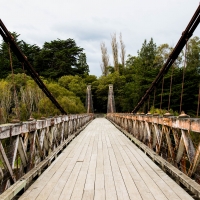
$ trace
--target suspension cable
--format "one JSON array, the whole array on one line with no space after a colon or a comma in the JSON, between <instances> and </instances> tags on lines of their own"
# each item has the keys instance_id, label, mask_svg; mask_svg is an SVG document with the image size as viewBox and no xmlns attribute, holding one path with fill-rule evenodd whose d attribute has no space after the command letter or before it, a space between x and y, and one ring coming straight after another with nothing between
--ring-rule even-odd
<instances>
[{"instance_id":1,"label":"suspension cable","mask_svg":"<svg viewBox=\"0 0 200 200\"><path fill-rule=\"evenodd\" d=\"M173 74L174 68L172 65L172 69L170 83L170 90L168 102L168 112L170 109L170 105L171 101L170 103L171 99L172 88Z\"/></svg>"},{"instance_id":2,"label":"suspension cable","mask_svg":"<svg viewBox=\"0 0 200 200\"><path fill-rule=\"evenodd\" d=\"M154 89L154 93L153 106L155 109L155 104L156 92L156 86Z\"/></svg>"},{"instance_id":3,"label":"suspension cable","mask_svg":"<svg viewBox=\"0 0 200 200\"><path fill-rule=\"evenodd\" d=\"M163 75L162 86L161 96L160 105L160 111L162 108L162 99L163 93L164 81L164 77Z\"/></svg>"},{"instance_id":4,"label":"suspension cable","mask_svg":"<svg viewBox=\"0 0 200 200\"><path fill-rule=\"evenodd\" d=\"M167 73L169 69L172 65L184 47L189 38L190 38L198 25L200 21L200 5L199 5L192 18L186 28L183 32L179 40L169 57L164 65L161 69L149 88L141 99L133 110L132 113L136 113L142 105L144 102L153 91L156 85L160 84L159 83L162 79L163 75Z\"/></svg>"},{"instance_id":5,"label":"suspension cable","mask_svg":"<svg viewBox=\"0 0 200 200\"><path fill-rule=\"evenodd\" d=\"M182 100L183 96L184 84L185 73L187 62L187 60L186 55L187 57L186 53L187 55L188 42L186 42L185 50L184 59L183 73L182 80L182 87L181 91L180 106L180 114L182 110Z\"/></svg>"},{"instance_id":6,"label":"suspension cable","mask_svg":"<svg viewBox=\"0 0 200 200\"><path fill-rule=\"evenodd\" d=\"M47 88L38 75L29 62L26 57L22 52L18 45L17 44L14 40L12 36L5 26L1 20L0 21L0 33L3 38L3 40L7 43L9 43L12 50L15 54L20 62L24 62L24 65L26 69L30 74L30 75L36 83L40 88L46 95L55 106L59 109L62 114L67 114L66 112L57 101L53 96L49 90Z\"/></svg>"}]
</instances>

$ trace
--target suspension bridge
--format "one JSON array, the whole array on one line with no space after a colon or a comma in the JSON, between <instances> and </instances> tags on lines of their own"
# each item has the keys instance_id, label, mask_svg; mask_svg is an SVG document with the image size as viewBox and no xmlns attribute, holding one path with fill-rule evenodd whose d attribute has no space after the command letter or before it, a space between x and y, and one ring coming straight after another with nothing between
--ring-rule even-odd
<instances>
[{"instance_id":1,"label":"suspension bridge","mask_svg":"<svg viewBox=\"0 0 200 200\"><path fill-rule=\"evenodd\" d=\"M156 199L160 200L169 199L200 199L200 141L198 140L200 132L200 121L198 117L200 93L198 99L197 118L192 118L186 114L182 113L178 116L174 116L169 113L162 115L147 113L142 113L150 108L143 106L149 104L149 95L154 92L159 83L172 65L200 22L200 6L199 6L168 59L151 85L131 113L116 113L113 84L108 86L108 94L107 113L106 117L100 117L94 114L92 96L91 85L87 85L86 98L87 114L68 115L44 84L14 40L2 21L0 21L0 34L32 77L41 89L63 115L37 120L31 119L27 121L0 125L0 199L4 200L13 199L29 200L34 199L109 199ZM9 146L5 146L5 141L9 141Z\"/></svg>"}]
</instances>

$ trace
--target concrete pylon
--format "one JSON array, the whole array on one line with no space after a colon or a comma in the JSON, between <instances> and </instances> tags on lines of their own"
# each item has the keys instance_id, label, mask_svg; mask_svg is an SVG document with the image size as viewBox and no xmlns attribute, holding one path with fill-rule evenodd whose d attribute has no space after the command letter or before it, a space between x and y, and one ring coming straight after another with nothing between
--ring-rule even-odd
<instances>
[{"instance_id":1,"label":"concrete pylon","mask_svg":"<svg viewBox=\"0 0 200 200\"><path fill-rule=\"evenodd\" d=\"M91 85L89 85L87 86L86 95L86 104L85 105L87 113L94 113L93 107L92 94L91 89Z\"/></svg>"},{"instance_id":2,"label":"concrete pylon","mask_svg":"<svg viewBox=\"0 0 200 200\"><path fill-rule=\"evenodd\" d=\"M108 98L107 109L107 113L115 113L116 112L115 103L114 97L113 86L111 83L109 86Z\"/></svg>"}]
</instances>

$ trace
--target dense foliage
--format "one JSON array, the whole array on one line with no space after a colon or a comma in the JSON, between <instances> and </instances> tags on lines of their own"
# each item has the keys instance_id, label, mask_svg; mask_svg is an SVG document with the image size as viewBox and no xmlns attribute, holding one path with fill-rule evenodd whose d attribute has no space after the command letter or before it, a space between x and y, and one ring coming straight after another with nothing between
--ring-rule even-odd
<instances>
[{"instance_id":1,"label":"dense foliage","mask_svg":"<svg viewBox=\"0 0 200 200\"><path fill-rule=\"evenodd\" d=\"M60 113L45 95L32 79L28 76L24 74L15 74L14 76L10 75L7 78L0 81L0 102L1 108L0 117L1 123L4 123L10 121L15 118L22 120L27 120L31 116L35 118L39 118L43 116L46 117L54 115L59 115ZM78 97L72 92L61 86L55 82L50 82L44 79L43 80L47 87L67 113L84 113L85 111L84 106L79 97Z\"/></svg>"},{"instance_id":2,"label":"dense foliage","mask_svg":"<svg viewBox=\"0 0 200 200\"><path fill-rule=\"evenodd\" d=\"M67 75L81 75L88 74L89 70L89 65L88 67L86 55L83 51L83 48L77 46L75 41L72 39L62 40L58 39L50 42L45 42L42 48L41 48L36 45L32 45L28 44L22 40L20 42L18 39L19 34L12 33L16 42L31 64L39 75L44 77L44 78L56 80L62 76ZM8 45L4 41L0 45L0 69L2 73L0 74L0 78L6 78L11 72L10 64L9 49ZM14 68L14 72L15 74L24 72L23 66L12 52L12 61Z\"/></svg>"},{"instance_id":3,"label":"dense foliage","mask_svg":"<svg viewBox=\"0 0 200 200\"><path fill-rule=\"evenodd\" d=\"M99 112L106 112L108 84L113 84L114 88L116 107L117 112L131 112L141 98L149 87L152 82L167 59L173 48L166 44L158 46L154 43L153 38L148 42L145 40L141 48L138 52L137 56L128 55L124 69L120 63L119 66L119 72L113 70L110 74L102 76L96 81L92 85L94 97L94 107ZM155 91L155 101L154 98L154 94L151 94L148 109L148 102L141 108L140 112L148 112L154 101L154 107L166 110L170 109L179 114L181 92L182 88L183 72L184 74L184 84L182 105L181 110L184 110L188 114L192 116L196 116L197 107L200 76L200 40L198 37L194 37L189 40L186 54L186 58L184 55L184 49L181 53L173 65L164 78L163 93L162 90L162 82L158 85ZM172 81L171 94L170 96L170 84ZM186 68L184 68L185 58L186 60ZM161 93L162 95L162 105L161 102Z\"/></svg>"},{"instance_id":4,"label":"dense foliage","mask_svg":"<svg viewBox=\"0 0 200 200\"><path fill-rule=\"evenodd\" d=\"M86 92L86 85L92 84L92 95L94 106L94 111L100 113L105 113L107 108L108 84L114 84L114 90L116 109L117 112L131 112L141 98L152 82L167 59L173 48L166 44L157 46L152 38L149 42L145 40L136 56L128 55L125 66L118 62L117 70L112 66L108 66L108 73L98 78L93 75L88 75L89 69L83 49L77 46L74 40L70 39L64 40L55 40L44 44L43 48L40 48L35 45L30 45L22 41L17 41L17 34L13 34L20 47L52 93L64 109L69 113L82 113L86 111L84 107ZM0 117L1 123L7 122L16 116L22 120L27 120L31 115L36 118L44 116L59 114L59 112L46 97L29 76L23 74L22 64L18 62L16 57L12 55L14 75L11 74L8 47L3 41L0 48L0 105L1 109ZM183 51L179 56L164 78L163 91L161 82L157 87L155 93L155 101L153 93L150 97L148 109L148 102L141 108L140 112L147 112L153 105L153 100L155 108L151 108L152 112L156 111L162 113L169 108L179 114L183 73L185 74L184 81L183 99L182 108L186 113L192 116L196 116L198 97L200 74L200 39L194 36L188 43L188 47L185 58ZM170 97L170 83L172 82L171 93ZM183 67L186 58L186 68ZM161 100L162 93L162 104L160 104Z\"/></svg>"}]
</instances>

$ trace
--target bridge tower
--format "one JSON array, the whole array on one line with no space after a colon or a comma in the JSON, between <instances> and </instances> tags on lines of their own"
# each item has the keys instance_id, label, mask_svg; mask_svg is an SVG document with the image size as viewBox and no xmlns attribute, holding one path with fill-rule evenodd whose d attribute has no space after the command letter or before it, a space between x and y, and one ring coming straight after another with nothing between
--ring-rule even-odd
<instances>
[{"instance_id":1,"label":"bridge tower","mask_svg":"<svg viewBox=\"0 0 200 200\"><path fill-rule=\"evenodd\" d=\"M115 103L114 97L113 86L111 83L109 86L108 98L107 109L107 113L115 113L116 112Z\"/></svg>"},{"instance_id":2,"label":"bridge tower","mask_svg":"<svg viewBox=\"0 0 200 200\"><path fill-rule=\"evenodd\" d=\"M86 102L85 106L87 111L87 113L94 113L93 107L92 94L91 89L91 85L89 85L87 86L86 95Z\"/></svg>"}]
</instances>

